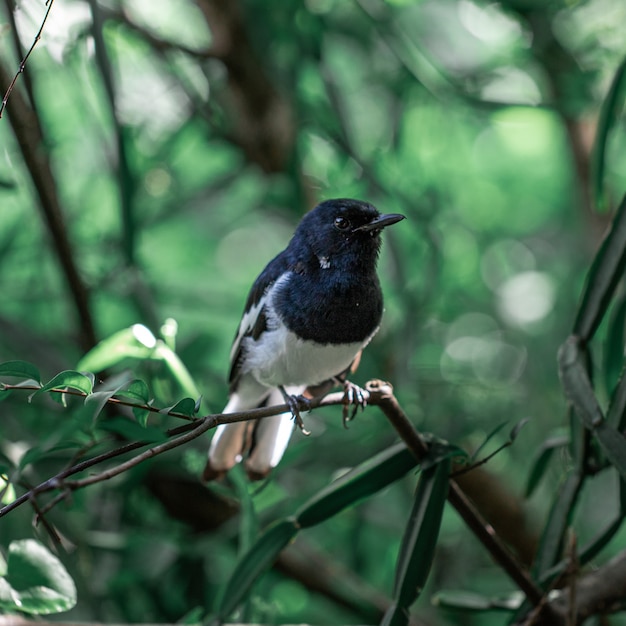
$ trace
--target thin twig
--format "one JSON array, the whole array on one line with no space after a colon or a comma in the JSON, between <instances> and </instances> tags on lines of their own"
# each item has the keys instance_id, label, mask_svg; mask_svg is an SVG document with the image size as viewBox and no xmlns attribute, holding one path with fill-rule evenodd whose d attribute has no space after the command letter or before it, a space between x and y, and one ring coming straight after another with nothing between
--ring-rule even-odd
<instances>
[{"instance_id":1,"label":"thin twig","mask_svg":"<svg viewBox=\"0 0 626 626\"><path fill-rule=\"evenodd\" d=\"M142 404L136 403L113 396L107 399L106 403L111 404L128 407L134 409L144 410L153 413L158 413L190 421L194 421L198 419L182 413L173 411L166 412L164 408L160 408L150 404ZM46 393L53 393L85 398L90 395L78 390L66 388L54 388L46 391ZM0 390L14 390L39 391L41 387L34 385L13 385L0 383Z\"/></svg>"},{"instance_id":2,"label":"thin twig","mask_svg":"<svg viewBox=\"0 0 626 626\"><path fill-rule=\"evenodd\" d=\"M58 473L54 476L44 481L13 501L0 509L0 518L8 514L23 504L43 493L61 489L76 489L108 479L125 471L137 464L191 441L210 429L222 424L265 418L289 411L288 405L284 404L228 414L211 414L167 431L164 436L176 439L153 447L138 456L138 462L133 459L82 481L66 481L68 477L75 475L111 459L134 451L149 445L146 441L133 442L83 461ZM302 411L320 406L341 405L344 395L342 391L314 398L299 407ZM52 507L66 497L66 492L56 497L52 502ZM135 405L124 403L140 408L147 408L148 405ZM45 509L46 513L51 507L47 505ZM76 391L75 395L84 395ZM108 402L115 400L111 398Z\"/></svg>"},{"instance_id":3,"label":"thin twig","mask_svg":"<svg viewBox=\"0 0 626 626\"><path fill-rule=\"evenodd\" d=\"M460 476L468 473L477 468L482 466L486 464L494 457L502 451L508 447L512 446L513 441L509 440L500 446L495 450L486 456L479 460L466 466L461 467L450 474L450 478L456 478Z\"/></svg>"},{"instance_id":4,"label":"thin twig","mask_svg":"<svg viewBox=\"0 0 626 626\"><path fill-rule=\"evenodd\" d=\"M5 109L9 98L15 86L19 76L24 72L27 61L41 37L45 25L52 7L54 0L46 0L47 9L38 31L29 50L27 52L21 61L18 69L4 95L0 108L0 119Z\"/></svg>"}]
</instances>

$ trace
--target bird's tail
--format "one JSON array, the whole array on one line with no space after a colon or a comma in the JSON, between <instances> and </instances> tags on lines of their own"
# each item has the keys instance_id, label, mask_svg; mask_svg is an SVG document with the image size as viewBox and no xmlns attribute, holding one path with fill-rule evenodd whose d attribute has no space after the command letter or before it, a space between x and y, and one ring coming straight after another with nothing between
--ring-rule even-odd
<instances>
[{"instance_id":1,"label":"bird's tail","mask_svg":"<svg viewBox=\"0 0 626 626\"><path fill-rule=\"evenodd\" d=\"M281 459L285 451L293 431L294 423L291 412L286 412L281 414L257 420L219 425L212 439L203 476L206 481L222 478L236 463L241 462L247 454L244 464L250 480L259 480L265 478ZM224 409L223 413L232 413L249 409L254 407L244 406L235 392ZM280 390L274 388L270 393L258 406L283 404L284 400ZM301 394L304 388L287 388L288 393L295 395Z\"/></svg>"}]
</instances>

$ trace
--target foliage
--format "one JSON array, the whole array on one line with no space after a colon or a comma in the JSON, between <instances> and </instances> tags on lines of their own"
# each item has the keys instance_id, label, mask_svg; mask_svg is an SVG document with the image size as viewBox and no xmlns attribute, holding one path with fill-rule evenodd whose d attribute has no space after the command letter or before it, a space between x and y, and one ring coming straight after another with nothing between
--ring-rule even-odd
<instances>
[{"instance_id":1,"label":"foliage","mask_svg":"<svg viewBox=\"0 0 626 626\"><path fill-rule=\"evenodd\" d=\"M0 563L1 574L0 581L0 607L7 612L22 612L33 615L50 614L71 609L76 603L76 589L70 576L59 560L35 540L12 541L8 548L8 560Z\"/></svg>"},{"instance_id":2,"label":"foliage","mask_svg":"<svg viewBox=\"0 0 626 626\"><path fill-rule=\"evenodd\" d=\"M626 383L622 377L626 307L622 277L626 256L623 107L626 48L620 29L626 10L617 0L476 2L467 0L182 1L175 3L26 0L1 12L0 82L6 89L50 11L0 119L0 258L4 276L0 318L0 484L3 508L0 547L8 557L0 604L9 596L46 610L68 610L67 619L122 623L234 618L267 623L354 623L499 624L530 621L537 598L555 589L533 622L551 624L570 614L622 608L610 593L624 555ZM221 419L229 347L248 287L264 263L284 246L301 214L323 197L360 197L409 218L386 236L379 269L387 300L383 328L365 352L355 383L377 378L394 382L393 406L380 396L344 430L337 399L306 418L312 437L295 436L283 462L260 488L233 471L224 485L200 484L208 431ZM25 585L16 585L10 568L32 557ZM495 545L480 532L490 523ZM575 579L587 593L570 594Z\"/></svg>"}]
</instances>

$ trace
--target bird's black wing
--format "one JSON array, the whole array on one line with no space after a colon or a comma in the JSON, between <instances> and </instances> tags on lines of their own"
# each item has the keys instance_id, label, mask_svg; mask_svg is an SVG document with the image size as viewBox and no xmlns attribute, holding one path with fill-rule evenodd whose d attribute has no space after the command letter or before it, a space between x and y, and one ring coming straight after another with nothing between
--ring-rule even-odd
<instances>
[{"instance_id":1,"label":"bird's black wing","mask_svg":"<svg viewBox=\"0 0 626 626\"><path fill-rule=\"evenodd\" d=\"M230 371L228 380L231 392L235 391L240 376L242 363L245 356L242 346L242 342L245 337L256 339L267 329L266 304L269 291L279 278L291 269L291 265L287 251L285 250L274 258L265 268L254 282L248 296L240 324L233 342L230 359Z\"/></svg>"}]
</instances>

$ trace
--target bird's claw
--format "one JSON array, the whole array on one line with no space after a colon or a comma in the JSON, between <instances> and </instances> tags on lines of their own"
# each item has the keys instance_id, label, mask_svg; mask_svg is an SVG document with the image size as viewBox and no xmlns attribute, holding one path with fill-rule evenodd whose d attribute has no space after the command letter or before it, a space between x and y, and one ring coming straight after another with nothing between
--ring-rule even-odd
<instances>
[{"instance_id":1,"label":"bird's claw","mask_svg":"<svg viewBox=\"0 0 626 626\"><path fill-rule=\"evenodd\" d=\"M295 396L285 393L284 396L285 401L288 406L290 411L297 426L304 435L308 436L312 433L306 429L300 412L300 405L303 404L306 406L305 411L310 410L310 400L302 395Z\"/></svg>"},{"instance_id":2,"label":"bird's claw","mask_svg":"<svg viewBox=\"0 0 626 626\"><path fill-rule=\"evenodd\" d=\"M368 395L366 391L348 380L343 382L344 392L342 418L344 428L348 429L348 422L354 419L359 409L364 410L367 405L367 399ZM353 405L352 410L349 410L350 405Z\"/></svg>"}]
</instances>

